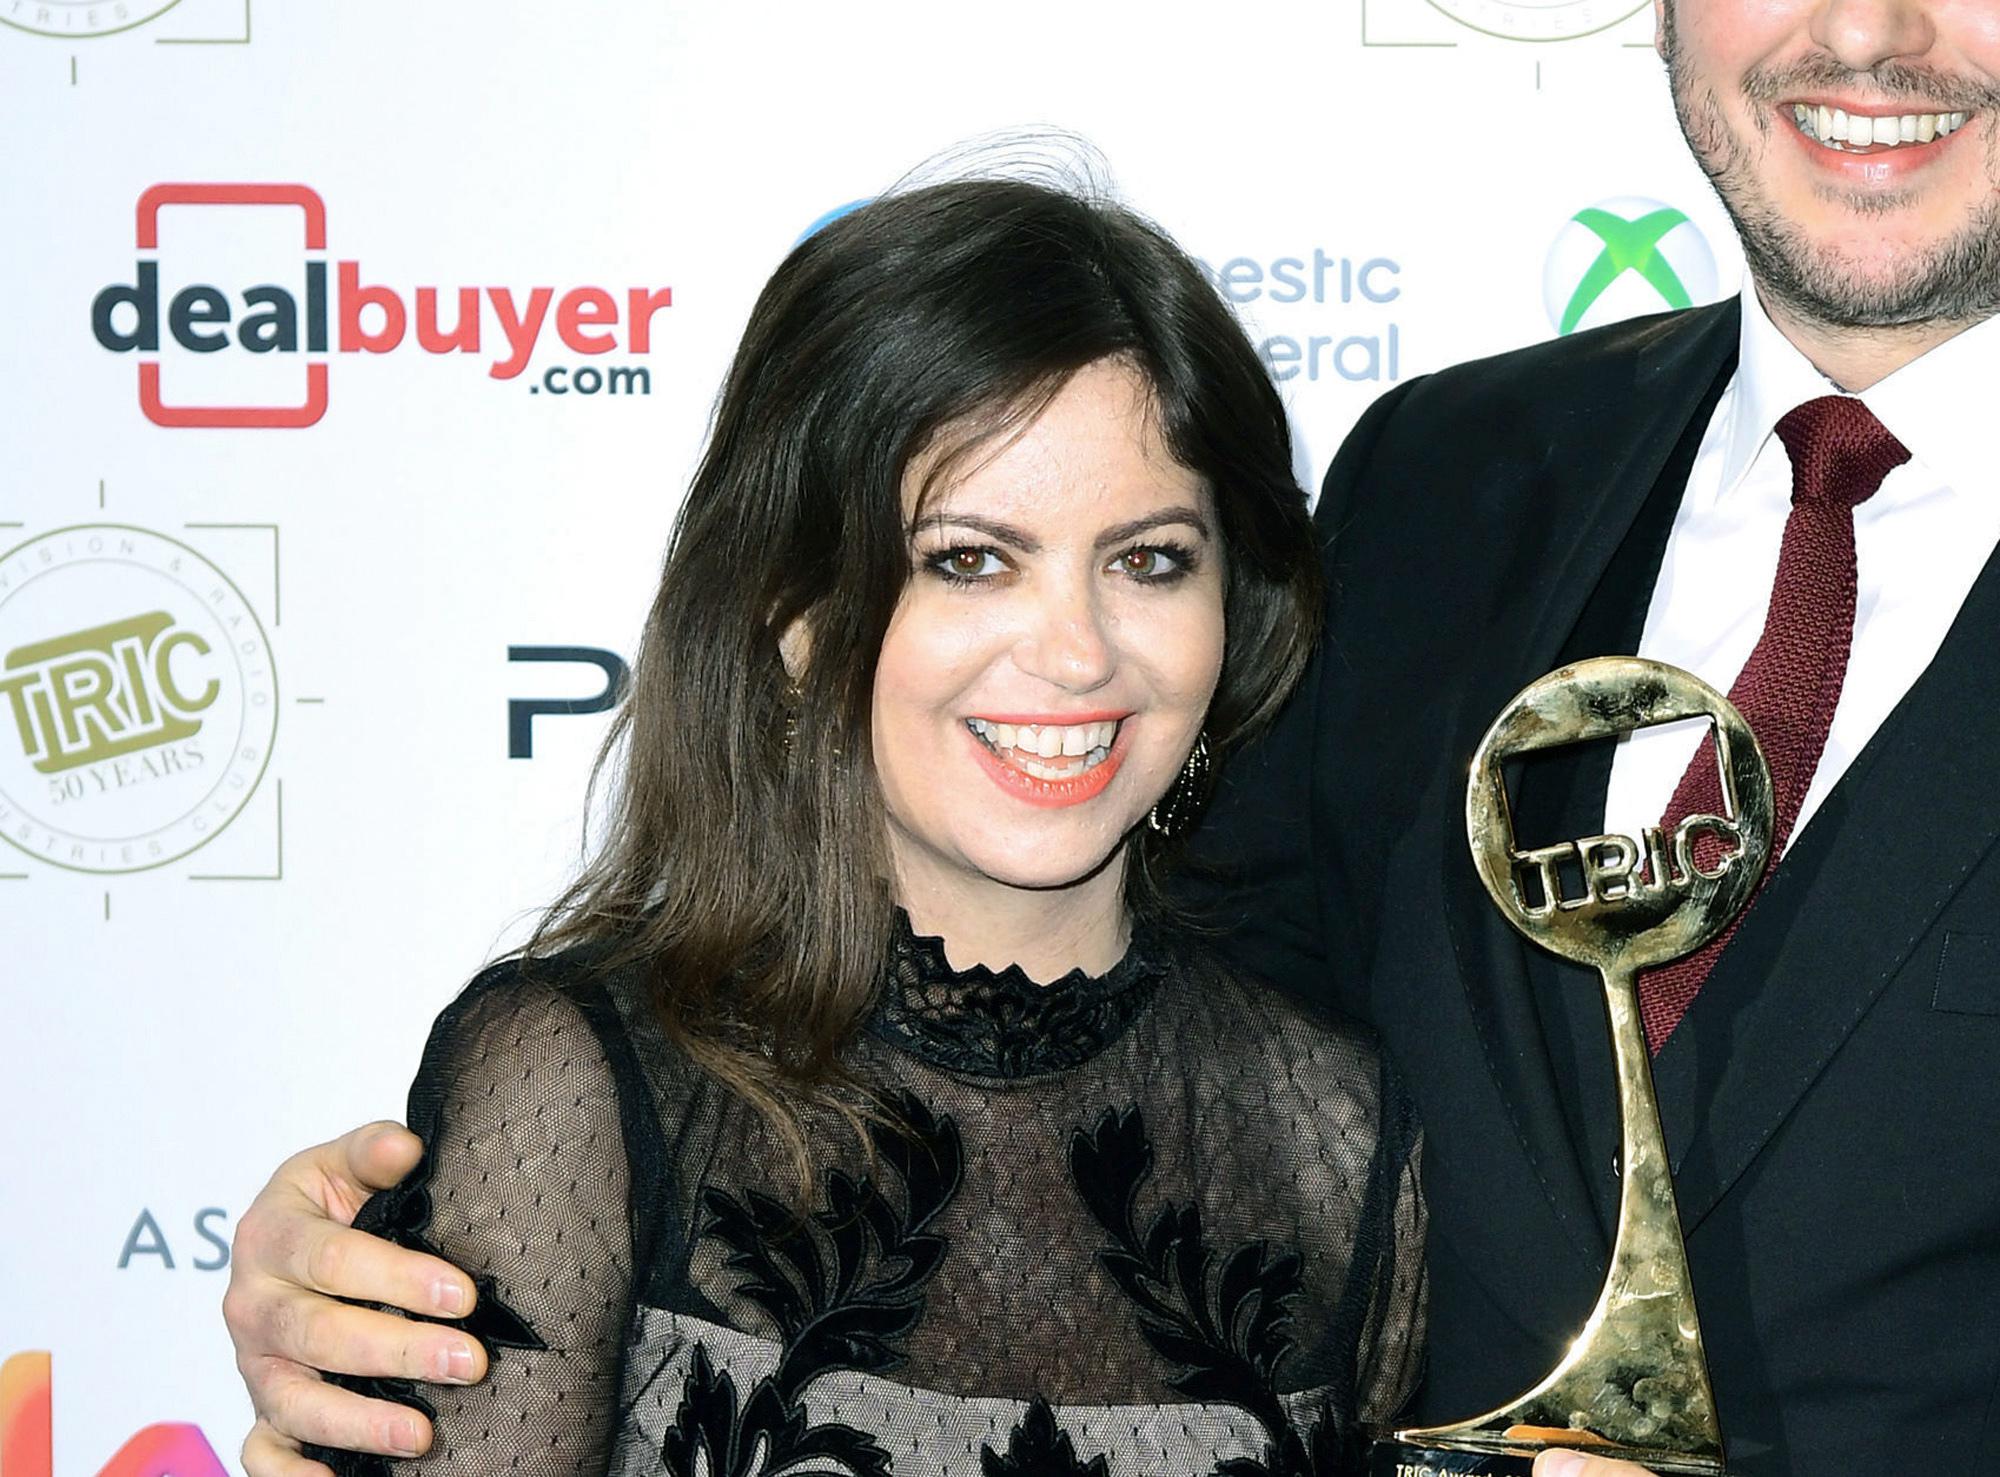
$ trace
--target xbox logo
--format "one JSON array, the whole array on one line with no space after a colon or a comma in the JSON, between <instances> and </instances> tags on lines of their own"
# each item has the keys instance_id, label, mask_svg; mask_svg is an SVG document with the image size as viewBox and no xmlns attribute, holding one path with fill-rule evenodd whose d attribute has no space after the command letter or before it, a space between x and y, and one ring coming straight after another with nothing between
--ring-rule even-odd
<instances>
[{"instance_id":1,"label":"xbox logo","mask_svg":"<svg viewBox=\"0 0 2000 1477\"><path fill-rule=\"evenodd\" d=\"M1642 197L1617 197L1580 210L1567 221L1548 250L1542 289L1550 323L1561 335L1641 315L1713 301L1719 290L1714 256L1697 227L1679 209Z\"/></svg>"},{"instance_id":2,"label":"xbox logo","mask_svg":"<svg viewBox=\"0 0 2000 1477\"><path fill-rule=\"evenodd\" d=\"M1646 7L1643 0L1547 0L1429 0L1434 7L1452 19L1475 30L1506 39L1541 42L1570 40L1610 28Z\"/></svg>"}]
</instances>

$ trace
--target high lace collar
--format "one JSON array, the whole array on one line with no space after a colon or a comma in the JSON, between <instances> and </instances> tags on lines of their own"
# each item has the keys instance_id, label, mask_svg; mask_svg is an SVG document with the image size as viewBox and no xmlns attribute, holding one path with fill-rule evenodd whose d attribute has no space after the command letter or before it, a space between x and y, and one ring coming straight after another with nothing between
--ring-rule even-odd
<instances>
[{"instance_id":1,"label":"high lace collar","mask_svg":"<svg viewBox=\"0 0 2000 1477\"><path fill-rule=\"evenodd\" d=\"M941 938L916 935L905 912L897 908L886 993L872 1025L873 1034L933 1066L972 1076L1017 1079L1063 1071L1089 1061L1118 1039L1147 1004L1168 967L1155 931L1136 923L1127 953L1103 975L1092 976L1080 968L1047 985L1036 983L1016 964L997 971L982 965L961 972L950 967Z\"/></svg>"}]
</instances>

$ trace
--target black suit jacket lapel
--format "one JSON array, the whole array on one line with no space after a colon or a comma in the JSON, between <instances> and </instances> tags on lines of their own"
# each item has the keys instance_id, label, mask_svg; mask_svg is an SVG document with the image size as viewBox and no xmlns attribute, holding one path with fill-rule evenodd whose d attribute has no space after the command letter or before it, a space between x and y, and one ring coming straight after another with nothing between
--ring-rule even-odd
<instances>
[{"instance_id":1,"label":"black suit jacket lapel","mask_svg":"<svg viewBox=\"0 0 2000 1477\"><path fill-rule=\"evenodd\" d=\"M1759 1153L1874 1002L1972 870L2000 838L2000 705L2000 665L1991 658L1992 631L2000 628L2000 560L1989 560L1936 657L1830 793L1756 902L1654 1066L1684 1224L1691 1233Z\"/></svg>"},{"instance_id":2,"label":"black suit jacket lapel","mask_svg":"<svg viewBox=\"0 0 2000 1477\"><path fill-rule=\"evenodd\" d=\"M1632 361L1629 380L1601 385L1595 398L1550 432L1554 442L1545 480L1523 511L1539 525L1515 549L1517 599L1493 623L1462 707L1445 796L1441 851L1444 909L1466 999L1486 1063L1508 1108L1516 1150L1570 1241L1600 1275L1609 1250L1606 1232L1593 1207L1585 1169L1564 1116L1525 961L1526 944L1496 912L1473 872L1459 816L1463 782L1472 751L1491 718L1520 687L1555 664L1581 612L1691 424L1733 366L1739 319L1734 301L1687 315ZM1492 1247L1512 1286L1531 1290L1547 1280L1546 1243L1497 1225Z\"/></svg>"},{"instance_id":3,"label":"black suit jacket lapel","mask_svg":"<svg viewBox=\"0 0 2000 1477\"><path fill-rule=\"evenodd\" d=\"M1596 972L1535 948L1524 950L1565 1116L1607 1245L1615 1232L1619 1195L1616 1164L1620 1140L1615 1073L1601 985ZM1558 658L1564 664L1599 655L1637 652L1666 547L1700 444L1729 376L1719 374L1605 570ZM1616 744L1601 743L1547 752L1522 762L1516 789L1517 836L1531 845L1598 834L1604 830L1605 802Z\"/></svg>"}]
</instances>

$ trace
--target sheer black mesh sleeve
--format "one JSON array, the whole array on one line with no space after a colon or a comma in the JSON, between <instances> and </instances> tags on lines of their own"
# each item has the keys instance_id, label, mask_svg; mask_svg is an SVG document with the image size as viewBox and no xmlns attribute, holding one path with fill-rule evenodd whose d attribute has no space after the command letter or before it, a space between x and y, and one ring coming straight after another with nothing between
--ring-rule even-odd
<instances>
[{"instance_id":1,"label":"sheer black mesh sleeve","mask_svg":"<svg viewBox=\"0 0 2000 1477\"><path fill-rule=\"evenodd\" d=\"M625 1337L632 1313L634 1240L617 1074L587 998L524 978L518 966L502 965L481 976L436 1022L409 1097L409 1124L425 1141L427 1154L409 1180L369 1200L355 1224L403 1244L434 1252L467 1270L479 1288L478 1306L462 1325L488 1346L491 1374L470 1388L346 1380L364 1392L423 1408L435 1422L435 1442L424 1459L394 1462L348 1453L312 1452L340 1473L518 1473L528 1477L606 1472L615 1438Z\"/></svg>"},{"instance_id":2,"label":"sheer black mesh sleeve","mask_svg":"<svg viewBox=\"0 0 2000 1477\"><path fill-rule=\"evenodd\" d=\"M1356 1406L1360 1426L1378 1432L1389 1429L1410 1401L1422 1375L1427 1313L1427 1278L1425 1256L1427 1213L1421 1186L1422 1140L1412 1103L1385 1062L1383 1073L1383 1101L1377 1164L1381 1190L1389 1208L1361 1335Z\"/></svg>"}]
</instances>

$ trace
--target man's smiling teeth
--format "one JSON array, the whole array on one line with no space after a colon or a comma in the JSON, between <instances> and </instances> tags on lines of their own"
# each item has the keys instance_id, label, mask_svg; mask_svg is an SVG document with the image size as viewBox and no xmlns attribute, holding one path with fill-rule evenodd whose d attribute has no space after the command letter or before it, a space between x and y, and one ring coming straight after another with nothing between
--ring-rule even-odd
<instances>
[{"instance_id":1,"label":"man's smiling teeth","mask_svg":"<svg viewBox=\"0 0 2000 1477\"><path fill-rule=\"evenodd\" d=\"M1119 730L1117 721L1067 725L1016 725L969 717L966 722L969 729L996 752L1030 775L1048 780L1071 779L1101 763L1106 758ZM1083 759L1082 766L1056 766L1042 761L1062 757Z\"/></svg>"},{"instance_id":2,"label":"man's smiling teeth","mask_svg":"<svg viewBox=\"0 0 2000 1477\"><path fill-rule=\"evenodd\" d=\"M1908 114L1881 116L1850 114L1841 109L1795 103L1792 116L1803 133L1831 149L1930 142L1962 128L1969 115L1963 112Z\"/></svg>"}]
</instances>

